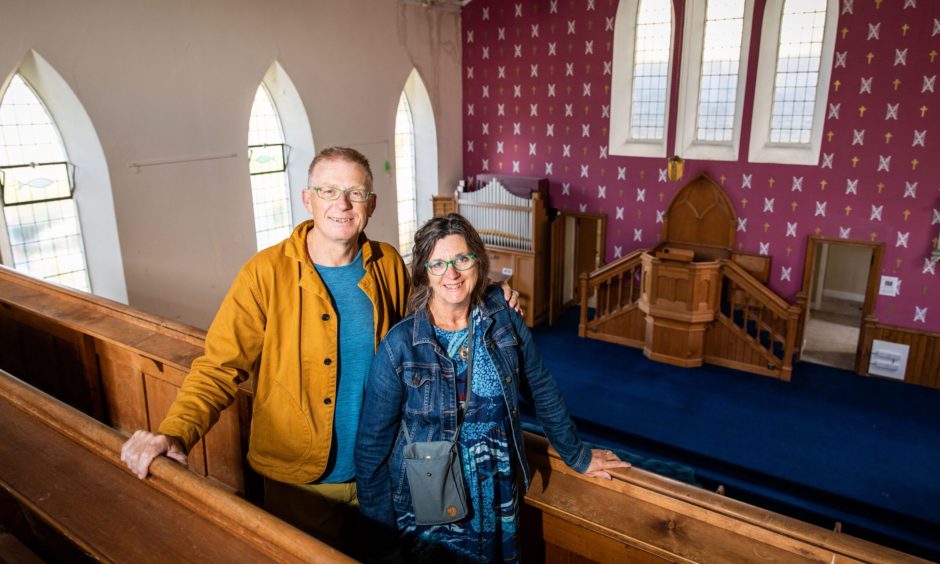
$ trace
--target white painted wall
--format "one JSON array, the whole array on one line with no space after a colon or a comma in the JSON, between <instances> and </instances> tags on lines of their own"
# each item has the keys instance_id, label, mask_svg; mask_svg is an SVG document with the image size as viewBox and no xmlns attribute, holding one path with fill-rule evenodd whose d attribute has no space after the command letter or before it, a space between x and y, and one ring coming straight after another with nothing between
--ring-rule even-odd
<instances>
[{"instance_id":1,"label":"white painted wall","mask_svg":"<svg viewBox=\"0 0 940 564\"><path fill-rule=\"evenodd\" d=\"M0 34L0 81L15 71L29 50L35 50L60 74L81 102L95 128L108 164L129 303L143 310L206 328L239 267L255 251L246 142L249 113L255 90L274 60L284 68L300 95L317 148L342 144L356 147L372 160L379 208L366 232L374 239L397 242L394 175L384 172L384 161L392 161L395 109L403 85L413 67L421 73L436 115L440 187L452 187L462 175L460 37L459 16L387 0L270 0L263 2L244 0L101 0L81 2L66 0L0 0L5 33ZM187 161L136 167L131 163L151 164L170 160Z\"/></svg>"}]
</instances>

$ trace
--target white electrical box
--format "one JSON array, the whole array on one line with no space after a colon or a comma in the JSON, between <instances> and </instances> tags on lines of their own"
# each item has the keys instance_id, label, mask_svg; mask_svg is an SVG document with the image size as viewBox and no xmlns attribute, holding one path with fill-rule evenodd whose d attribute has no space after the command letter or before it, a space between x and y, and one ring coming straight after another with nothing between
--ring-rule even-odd
<instances>
[{"instance_id":1,"label":"white electrical box","mask_svg":"<svg viewBox=\"0 0 940 564\"><path fill-rule=\"evenodd\" d=\"M902 344L879 340L875 339L872 344L872 349L870 358L869 373L875 375L884 376L900 380L904 380L909 351L909 345Z\"/></svg>"},{"instance_id":2,"label":"white electrical box","mask_svg":"<svg viewBox=\"0 0 940 564\"><path fill-rule=\"evenodd\" d=\"M893 297L899 295L900 287L900 281L898 277L886 276L882 276L880 282L879 294L883 296L889 296Z\"/></svg>"}]
</instances>

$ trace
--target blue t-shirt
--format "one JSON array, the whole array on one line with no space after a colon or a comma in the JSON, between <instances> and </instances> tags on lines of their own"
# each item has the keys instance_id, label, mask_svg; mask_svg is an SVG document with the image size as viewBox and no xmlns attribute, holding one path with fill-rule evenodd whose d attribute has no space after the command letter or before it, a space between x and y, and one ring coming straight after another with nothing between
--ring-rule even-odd
<instances>
[{"instance_id":1,"label":"blue t-shirt","mask_svg":"<svg viewBox=\"0 0 940 564\"><path fill-rule=\"evenodd\" d=\"M314 265L330 293L338 318L338 336L339 356L337 393L334 417L334 433L330 464L321 481L329 483L346 482L355 478L354 459L354 447L362 405L365 385L374 354L374 334L373 305L358 284L365 273L361 249L355 259L348 265L333 267Z\"/></svg>"}]
</instances>

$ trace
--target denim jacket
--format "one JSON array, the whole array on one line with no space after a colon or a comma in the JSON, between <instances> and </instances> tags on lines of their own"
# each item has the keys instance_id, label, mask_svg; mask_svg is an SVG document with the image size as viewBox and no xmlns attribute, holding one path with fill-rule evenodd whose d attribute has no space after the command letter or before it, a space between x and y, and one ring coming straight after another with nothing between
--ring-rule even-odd
<instances>
[{"instance_id":1,"label":"denim jacket","mask_svg":"<svg viewBox=\"0 0 940 564\"><path fill-rule=\"evenodd\" d=\"M405 418L412 441L453 440L457 421L454 363L437 341L427 310L421 310L407 317L390 330L376 352L366 389L356 448L357 493L362 514L372 522L394 530L397 506L401 510L411 510L411 499L406 477L402 452L405 442L401 421ZM509 309L498 287L489 287L479 308L482 318L473 330L482 332L485 347L496 367L510 419L513 449L527 490L529 474L518 407L520 397L534 405L537 417L548 438L568 466L583 473L591 462L591 452L579 439L555 380L543 364L532 337L521 316Z\"/></svg>"}]
</instances>

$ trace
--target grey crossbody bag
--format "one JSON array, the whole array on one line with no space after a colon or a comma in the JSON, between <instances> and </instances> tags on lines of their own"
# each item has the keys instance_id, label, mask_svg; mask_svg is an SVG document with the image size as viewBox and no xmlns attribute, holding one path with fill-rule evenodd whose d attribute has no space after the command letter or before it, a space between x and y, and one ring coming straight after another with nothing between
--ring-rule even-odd
<instances>
[{"instance_id":1,"label":"grey crossbody bag","mask_svg":"<svg viewBox=\"0 0 940 564\"><path fill-rule=\"evenodd\" d=\"M466 397L463 408L458 410L458 422L453 441L438 441L412 442L406 423L402 420L406 443L403 449L406 474L409 484L416 525L432 525L452 523L464 518L468 513L467 496L457 444L466 410L469 405L472 392L471 381L473 362L473 323L471 315L468 334L469 346L466 385Z\"/></svg>"}]
</instances>

